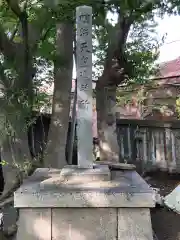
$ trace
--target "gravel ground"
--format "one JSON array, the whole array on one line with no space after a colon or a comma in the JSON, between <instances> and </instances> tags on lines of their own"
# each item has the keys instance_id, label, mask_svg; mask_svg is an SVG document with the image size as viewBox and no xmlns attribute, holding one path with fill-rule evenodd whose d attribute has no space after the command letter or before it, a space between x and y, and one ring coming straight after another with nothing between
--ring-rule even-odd
<instances>
[{"instance_id":1,"label":"gravel ground","mask_svg":"<svg viewBox=\"0 0 180 240\"><path fill-rule=\"evenodd\" d=\"M152 209L151 213L152 223L153 229L158 238L158 240L180 240L180 213L179 215L170 210L166 208L156 207L158 208ZM158 188L160 189L160 193L162 196L166 196L168 194L179 184L180 184L180 174L178 175L171 175L164 173L154 173L150 175L148 175L149 180L145 180L153 187Z\"/></svg>"}]
</instances>

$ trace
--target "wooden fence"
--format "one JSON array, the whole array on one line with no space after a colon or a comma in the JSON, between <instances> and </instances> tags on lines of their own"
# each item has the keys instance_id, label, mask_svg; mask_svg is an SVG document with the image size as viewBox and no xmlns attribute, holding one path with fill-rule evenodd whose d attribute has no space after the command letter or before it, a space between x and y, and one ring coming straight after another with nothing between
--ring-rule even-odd
<instances>
[{"instance_id":1,"label":"wooden fence","mask_svg":"<svg viewBox=\"0 0 180 240\"><path fill-rule=\"evenodd\" d=\"M136 165L141 167L143 171L150 171L159 169L159 170L171 172L180 173L180 121L162 121L146 120L118 119L117 122L117 133L118 141L120 149L120 161L125 161Z\"/></svg>"}]
</instances>

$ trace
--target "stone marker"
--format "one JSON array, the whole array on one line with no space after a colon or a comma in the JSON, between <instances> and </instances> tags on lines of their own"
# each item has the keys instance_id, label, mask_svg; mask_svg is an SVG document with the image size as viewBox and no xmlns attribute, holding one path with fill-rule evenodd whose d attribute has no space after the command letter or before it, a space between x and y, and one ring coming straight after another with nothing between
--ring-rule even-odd
<instances>
[{"instance_id":1,"label":"stone marker","mask_svg":"<svg viewBox=\"0 0 180 240\"><path fill-rule=\"evenodd\" d=\"M78 166L65 166L61 171L60 176L63 181L80 181L84 182L99 181L109 181L111 177L110 172L108 165L103 166L99 165L93 164L93 145L92 122L93 113L92 108L92 7L86 6L81 6L76 8L76 44L77 76L77 102L78 106L77 113L78 128L77 126L78 156Z\"/></svg>"},{"instance_id":2,"label":"stone marker","mask_svg":"<svg viewBox=\"0 0 180 240\"><path fill-rule=\"evenodd\" d=\"M59 172L55 169L46 170L37 169L35 173L14 193L14 201L15 207L19 208L19 218L18 225L17 240L35 240L39 239L48 240L52 239L57 240L63 240L67 239L72 240L130 240L134 239L143 240L153 240L151 225L151 220L149 208L154 207L155 202L152 197L153 191L141 177L134 171L115 171L112 175L111 181L92 181L88 183L83 181L79 181L59 182ZM46 179L49 175L49 179L42 181L41 179ZM86 171L92 171L95 169L89 169ZM44 178L42 177L44 172Z\"/></svg>"},{"instance_id":3,"label":"stone marker","mask_svg":"<svg viewBox=\"0 0 180 240\"><path fill-rule=\"evenodd\" d=\"M165 206L166 206L175 212L179 214L180 214L180 183L171 193L166 196L165 195L164 202Z\"/></svg>"},{"instance_id":4,"label":"stone marker","mask_svg":"<svg viewBox=\"0 0 180 240\"><path fill-rule=\"evenodd\" d=\"M77 20L77 90L78 111L77 113L78 121L78 166L65 166L62 170L54 169L37 169L35 173L29 178L23 184L14 194L14 206L19 209L19 216L17 236L17 240L35 240L39 239L48 240L52 239L89 240L128 240L132 239L153 240L151 225L150 211L149 208L154 207L153 191L141 177L131 167L131 171L123 169L110 171L109 164L93 164L92 137L92 83L91 79L92 75L92 7L81 6L77 8L76 16ZM113 165L116 168L121 166Z\"/></svg>"},{"instance_id":5,"label":"stone marker","mask_svg":"<svg viewBox=\"0 0 180 240\"><path fill-rule=\"evenodd\" d=\"M78 109L77 113L78 125L77 131L78 145L78 164L79 168L93 168L93 148L92 144L93 140L92 133L92 7L86 6L81 6L76 8L76 25L77 29L76 32L76 38L77 44L76 48L77 66L77 99Z\"/></svg>"}]
</instances>

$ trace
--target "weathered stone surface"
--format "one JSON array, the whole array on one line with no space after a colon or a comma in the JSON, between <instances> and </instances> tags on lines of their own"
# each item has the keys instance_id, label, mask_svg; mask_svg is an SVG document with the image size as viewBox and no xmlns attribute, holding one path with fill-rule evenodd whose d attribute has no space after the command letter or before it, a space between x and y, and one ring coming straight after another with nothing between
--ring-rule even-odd
<instances>
[{"instance_id":1,"label":"weathered stone surface","mask_svg":"<svg viewBox=\"0 0 180 240\"><path fill-rule=\"evenodd\" d=\"M156 188L152 188L154 191L154 195L153 196L154 200L157 205L164 206L164 197L159 194L160 189Z\"/></svg>"},{"instance_id":2,"label":"weathered stone surface","mask_svg":"<svg viewBox=\"0 0 180 240\"><path fill-rule=\"evenodd\" d=\"M117 234L117 214L116 216L117 211L116 209L108 208L102 208L96 209L97 208L66 209L56 209L56 208L52 210L52 219L53 223L52 232L52 239L55 240L112 240L116 240Z\"/></svg>"},{"instance_id":3,"label":"weathered stone surface","mask_svg":"<svg viewBox=\"0 0 180 240\"><path fill-rule=\"evenodd\" d=\"M117 194L113 193L109 196L107 194L91 192L89 193L76 193L70 192L67 194L62 194L50 192L46 194L41 196L40 194L33 194L37 196L32 197L31 194L21 197L20 198L17 194L16 197L16 207L20 208L25 207L32 208L30 207L44 208L52 206L55 207L61 207L65 208L70 207L76 208L98 207L130 207L128 208L135 207L154 207L154 202L151 201L151 198L152 194L135 194L121 193ZM18 197L19 199L17 203L17 201Z\"/></svg>"},{"instance_id":4,"label":"weathered stone surface","mask_svg":"<svg viewBox=\"0 0 180 240\"><path fill-rule=\"evenodd\" d=\"M164 203L167 207L171 209L177 213L180 214L180 183L173 191L164 198Z\"/></svg>"},{"instance_id":5,"label":"weathered stone surface","mask_svg":"<svg viewBox=\"0 0 180 240\"><path fill-rule=\"evenodd\" d=\"M31 181L31 182L35 182L39 181L40 182L47 179L52 178L54 176L60 175L61 171L61 169L47 168L37 168L35 172L30 176L26 179L25 178L24 183Z\"/></svg>"},{"instance_id":6,"label":"weathered stone surface","mask_svg":"<svg viewBox=\"0 0 180 240\"><path fill-rule=\"evenodd\" d=\"M152 240L153 236L149 209L145 208L119 208L121 209L113 208L59 208L45 209L38 209L34 208L33 210L21 209L20 212L19 227L16 240L51 240L49 239L58 240L95 240L132 240L136 239L141 240Z\"/></svg>"},{"instance_id":7,"label":"weathered stone surface","mask_svg":"<svg viewBox=\"0 0 180 240\"><path fill-rule=\"evenodd\" d=\"M106 181L78 182L74 183L69 181L62 181L61 177L58 171L51 171L53 174L47 176L48 169L45 171L38 170L34 175L21 186L19 190L15 192L14 199L15 206L19 208L20 214L18 225L19 227L17 235L17 240L32 240L41 239L46 240L51 239L58 240L75 239L82 240L118 240L125 239L152 240L152 232L149 211L148 207L154 207L155 203L153 199L153 191L139 175L134 171L113 171L111 175L111 181ZM44 179L42 171L46 177L44 181ZM38 175L42 176L39 179Z\"/></svg>"},{"instance_id":8,"label":"weathered stone surface","mask_svg":"<svg viewBox=\"0 0 180 240\"><path fill-rule=\"evenodd\" d=\"M134 171L115 171L112 175L112 181L96 181L88 183L86 182L78 182L74 183L69 181L67 182L63 182L59 180L60 174L54 174L47 184L41 184L41 182L32 180L23 184L14 194L14 201L15 207L21 208L22 207L81 207L154 207L155 203L153 199L153 191L139 175Z\"/></svg>"},{"instance_id":9,"label":"weathered stone surface","mask_svg":"<svg viewBox=\"0 0 180 240\"><path fill-rule=\"evenodd\" d=\"M118 240L135 240L133 239L142 240L153 240L153 234L151 225L151 221L150 212L148 208L119 208L118 211Z\"/></svg>"},{"instance_id":10,"label":"weathered stone surface","mask_svg":"<svg viewBox=\"0 0 180 240\"><path fill-rule=\"evenodd\" d=\"M103 161L99 161L98 164L103 165L108 165L111 169L128 170L135 170L136 168L137 167L133 164L118 163L109 162Z\"/></svg>"},{"instance_id":11,"label":"weathered stone surface","mask_svg":"<svg viewBox=\"0 0 180 240\"><path fill-rule=\"evenodd\" d=\"M76 45L77 67L77 101L78 109L77 114L78 126L77 130L78 148L78 163L79 167L84 168L93 168L93 148L92 144L93 140L92 131L92 7L86 6L80 6L76 8L76 24L77 28L76 35Z\"/></svg>"},{"instance_id":12,"label":"weathered stone surface","mask_svg":"<svg viewBox=\"0 0 180 240\"><path fill-rule=\"evenodd\" d=\"M106 165L103 166L99 165L94 165L93 168L85 169L80 168L77 166L65 166L62 170L60 175L62 180L65 181L69 181L75 183L80 182L78 181L85 183L83 182L101 181L110 181L111 177L110 171L108 166Z\"/></svg>"},{"instance_id":13,"label":"weathered stone surface","mask_svg":"<svg viewBox=\"0 0 180 240\"><path fill-rule=\"evenodd\" d=\"M37 209L33 208L35 209L21 209L20 211L20 215L18 223L18 229L16 239L19 240L51 240L51 210L49 209Z\"/></svg>"}]
</instances>

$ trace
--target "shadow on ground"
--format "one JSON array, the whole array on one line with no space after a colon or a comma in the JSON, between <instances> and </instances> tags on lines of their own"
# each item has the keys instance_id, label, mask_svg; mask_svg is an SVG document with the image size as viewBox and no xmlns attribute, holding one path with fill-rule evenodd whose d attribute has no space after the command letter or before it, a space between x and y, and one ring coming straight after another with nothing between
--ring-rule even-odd
<instances>
[{"instance_id":1,"label":"shadow on ground","mask_svg":"<svg viewBox=\"0 0 180 240\"><path fill-rule=\"evenodd\" d=\"M152 220L153 229L155 232L159 240L180 240L180 214L177 214L165 208L156 208L151 210L151 214ZM158 188L160 189L160 193L163 197L164 196L168 194L179 184L180 184L180 174L176 175L170 175L170 174L155 172L157 173L149 174L148 173L149 179L146 181L153 186L152 187Z\"/></svg>"}]
</instances>

